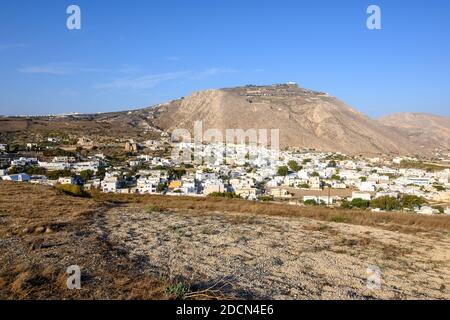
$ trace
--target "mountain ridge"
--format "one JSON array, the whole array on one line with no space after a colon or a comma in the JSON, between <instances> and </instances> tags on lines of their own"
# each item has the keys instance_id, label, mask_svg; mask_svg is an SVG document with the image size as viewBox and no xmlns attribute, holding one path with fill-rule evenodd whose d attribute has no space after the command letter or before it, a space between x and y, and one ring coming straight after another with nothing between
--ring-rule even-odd
<instances>
[{"instance_id":1,"label":"mountain ridge","mask_svg":"<svg viewBox=\"0 0 450 320\"><path fill-rule=\"evenodd\" d=\"M325 93L302 88L294 83L269 85L250 85L230 88L202 90L185 97L147 108L116 112L29 117L0 117L0 143L6 143L21 135L22 141L31 140L29 136L38 136L53 130L60 130L75 136L92 136L97 139L119 138L151 139L159 137L163 131L170 133L177 129L186 129L193 133L193 125L195 121L203 121L203 131L210 129L219 129L225 133L225 129L280 129L280 147L294 147L352 154L425 155L432 155L438 150L450 150L450 118L423 113L399 113L373 119L337 98Z\"/></svg>"}]
</instances>

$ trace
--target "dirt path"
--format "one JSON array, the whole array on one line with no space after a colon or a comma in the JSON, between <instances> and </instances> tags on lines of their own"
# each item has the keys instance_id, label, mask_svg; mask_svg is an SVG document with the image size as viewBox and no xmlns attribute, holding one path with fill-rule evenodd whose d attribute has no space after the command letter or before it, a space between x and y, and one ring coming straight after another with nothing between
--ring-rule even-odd
<instances>
[{"instance_id":1,"label":"dirt path","mask_svg":"<svg viewBox=\"0 0 450 320\"><path fill-rule=\"evenodd\" d=\"M199 214L192 212L150 212L137 208L114 208L105 215L104 229L111 243L129 253L133 259L141 260L147 273L163 275L172 279L178 278L194 284L197 290L213 287L218 288L236 298L262 299L450 299L450 239L447 234L440 240L418 235L410 235L368 227L320 222L304 218L275 217L217 213ZM381 273L381 289L370 289L367 285L368 268Z\"/></svg>"}]
</instances>

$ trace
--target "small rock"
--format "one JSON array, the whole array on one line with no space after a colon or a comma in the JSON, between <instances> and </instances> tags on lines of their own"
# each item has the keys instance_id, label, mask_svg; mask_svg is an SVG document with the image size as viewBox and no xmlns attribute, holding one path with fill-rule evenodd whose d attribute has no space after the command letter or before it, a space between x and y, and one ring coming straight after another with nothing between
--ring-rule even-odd
<instances>
[{"instance_id":1,"label":"small rock","mask_svg":"<svg viewBox=\"0 0 450 320\"><path fill-rule=\"evenodd\" d=\"M54 231L49 227L48 226L45 230L45 232L46 234L51 233Z\"/></svg>"},{"instance_id":2,"label":"small rock","mask_svg":"<svg viewBox=\"0 0 450 320\"><path fill-rule=\"evenodd\" d=\"M45 228L41 226L35 228L35 233L43 233L45 230Z\"/></svg>"}]
</instances>

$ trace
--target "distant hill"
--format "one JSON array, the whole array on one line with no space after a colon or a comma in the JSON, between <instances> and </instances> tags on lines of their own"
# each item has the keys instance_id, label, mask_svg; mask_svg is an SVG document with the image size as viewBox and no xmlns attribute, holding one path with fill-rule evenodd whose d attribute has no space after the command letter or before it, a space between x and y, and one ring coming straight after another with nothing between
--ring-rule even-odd
<instances>
[{"instance_id":1,"label":"distant hill","mask_svg":"<svg viewBox=\"0 0 450 320\"><path fill-rule=\"evenodd\" d=\"M450 118L448 117L422 113L396 113L378 119L378 122L395 130L405 137L414 145L422 149L428 150L439 149L450 149Z\"/></svg>"},{"instance_id":2,"label":"distant hill","mask_svg":"<svg viewBox=\"0 0 450 320\"><path fill-rule=\"evenodd\" d=\"M424 114L396 114L375 120L370 118L336 98L324 93L301 88L294 84L282 84L265 86L252 86L200 91L189 96L156 106L138 110L98 114L37 117L0 117L0 143L15 141L26 141L50 132L58 132L76 137L83 136L92 137L98 141L116 138L150 139L159 137L162 132L171 132L176 129L186 129L193 133L194 121L203 121L203 130L218 129L225 133L225 129L280 129L280 146L288 146L355 154L430 155L437 149L450 149L450 118Z\"/></svg>"},{"instance_id":3,"label":"distant hill","mask_svg":"<svg viewBox=\"0 0 450 320\"><path fill-rule=\"evenodd\" d=\"M363 153L406 154L414 152L415 148L404 138L398 136L394 130L385 127L361 113L353 109L341 101L324 93L316 92L300 88L296 85L275 85L271 86L251 86L228 89L200 91L190 96L159 107L155 111L155 123L169 132L177 128L185 128L192 131L193 121L202 120L204 129L215 128L222 130L235 128L248 129L280 129L280 142L282 146L295 146L330 151L339 151L352 154Z\"/></svg>"}]
</instances>

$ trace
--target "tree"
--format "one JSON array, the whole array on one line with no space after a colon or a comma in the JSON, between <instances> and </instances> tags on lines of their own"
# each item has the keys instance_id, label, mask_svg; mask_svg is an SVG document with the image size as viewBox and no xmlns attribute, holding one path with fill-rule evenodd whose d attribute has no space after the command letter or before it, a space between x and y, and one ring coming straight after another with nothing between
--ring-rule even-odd
<instances>
[{"instance_id":1,"label":"tree","mask_svg":"<svg viewBox=\"0 0 450 320\"><path fill-rule=\"evenodd\" d=\"M368 208L370 202L366 200L358 198L354 199L350 202L351 207L354 207L364 209Z\"/></svg>"},{"instance_id":2,"label":"tree","mask_svg":"<svg viewBox=\"0 0 450 320\"><path fill-rule=\"evenodd\" d=\"M279 168L278 166L277 175L280 176L287 176L289 171L288 167L286 166L280 166Z\"/></svg>"},{"instance_id":3,"label":"tree","mask_svg":"<svg viewBox=\"0 0 450 320\"><path fill-rule=\"evenodd\" d=\"M156 189L157 192L160 193L166 190L167 188L167 183L162 183L158 184L158 185Z\"/></svg>"},{"instance_id":4,"label":"tree","mask_svg":"<svg viewBox=\"0 0 450 320\"><path fill-rule=\"evenodd\" d=\"M235 193L233 192L215 192L208 195L210 197L220 198L235 199L240 199L241 197Z\"/></svg>"},{"instance_id":5,"label":"tree","mask_svg":"<svg viewBox=\"0 0 450 320\"><path fill-rule=\"evenodd\" d=\"M341 181L341 177L339 175L333 174L331 178L333 180Z\"/></svg>"},{"instance_id":6,"label":"tree","mask_svg":"<svg viewBox=\"0 0 450 320\"><path fill-rule=\"evenodd\" d=\"M71 171L69 170L57 170L53 171L48 171L46 175L49 180L57 180L61 177L70 177L73 175Z\"/></svg>"},{"instance_id":7,"label":"tree","mask_svg":"<svg viewBox=\"0 0 450 320\"><path fill-rule=\"evenodd\" d=\"M414 209L414 207L420 207L425 204L427 203L426 199L413 195L406 195L406 194L401 197L400 201L402 208L405 208Z\"/></svg>"},{"instance_id":8,"label":"tree","mask_svg":"<svg viewBox=\"0 0 450 320\"><path fill-rule=\"evenodd\" d=\"M315 172L312 172L311 175L311 177L319 177L320 176L319 173Z\"/></svg>"},{"instance_id":9,"label":"tree","mask_svg":"<svg viewBox=\"0 0 450 320\"><path fill-rule=\"evenodd\" d=\"M168 173L169 179L181 179L181 177L185 175L187 171L183 168L172 168L168 170Z\"/></svg>"},{"instance_id":10,"label":"tree","mask_svg":"<svg viewBox=\"0 0 450 320\"><path fill-rule=\"evenodd\" d=\"M388 196L383 196L378 198L374 199L370 202L370 207L373 208L377 208L388 211L397 210L401 209L401 204L398 200L397 198Z\"/></svg>"},{"instance_id":11,"label":"tree","mask_svg":"<svg viewBox=\"0 0 450 320\"><path fill-rule=\"evenodd\" d=\"M331 160L328 164L328 167L332 167L333 168L337 167L337 164L335 160Z\"/></svg>"},{"instance_id":12,"label":"tree","mask_svg":"<svg viewBox=\"0 0 450 320\"><path fill-rule=\"evenodd\" d=\"M304 201L304 204L310 206L317 206L318 204L315 200L311 199Z\"/></svg>"},{"instance_id":13,"label":"tree","mask_svg":"<svg viewBox=\"0 0 450 320\"><path fill-rule=\"evenodd\" d=\"M80 172L80 176L84 181L91 180L94 175L94 171L90 170L84 170Z\"/></svg>"},{"instance_id":14,"label":"tree","mask_svg":"<svg viewBox=\"0 0 450 320\"><path fill-rule=\"evenodd\" d=\"M296 172L300 171L302 168L302 167L298 165L298 163L294 160L290 160L288 163L289 168L293 171Z\"/></svg>"}]
</instances>

